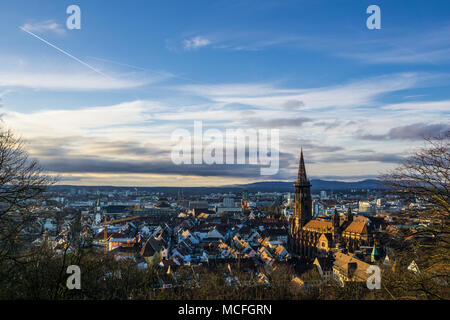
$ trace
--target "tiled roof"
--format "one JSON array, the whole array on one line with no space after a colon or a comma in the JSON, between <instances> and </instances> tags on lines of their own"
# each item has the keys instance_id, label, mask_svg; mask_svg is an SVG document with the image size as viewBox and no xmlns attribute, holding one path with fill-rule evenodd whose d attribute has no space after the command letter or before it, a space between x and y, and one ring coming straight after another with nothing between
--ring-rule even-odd
<instances>
[{"instance_id":1,"label":"tiled roof","mask_svg":"<svg viewBox=\"0 0 450 320\"><path fill-rule=\"evenodd\" d=\"M339 252L340 253L337 253L335 258L334 265L340 269L348 274L348 269L349 263L355 263L357 267L354 274L359 278L364 280L368 278L371 274L366 273L366 271L370 265L367 263L356 258L355 259L353 255L348 254L344 254Z\"/></svg>"},{"instance_id":2,"label":"tiled roof","mask_svg":"<svg viewBox=\"0 0 450 320\"><path fill-rule=\"evenodd\" d=\"M285 249L282 245L279 245L277 246L275 251L277 255L281 255Z\"/></svg>"},{"instance_id":3,"label":"tiled roof","mask_svg":"<svg viewBox=\"0 0 450 320\"><path fill-rule=\"evenodd\" d=\"M358 221L354 221L348 225L345 229L344 232L348 232L352 233L361 234L367 232L366 223L364 222Z\"/></svg>"},{"instance_id":4,"label":"tiled roof","mask_svg":"<svg viewBox=\"0 0 450 320\"><path fill-rule=\"evenodd\" d=\"M323 233L327 233L332 231L332 222L330 221L323 221L312 219L314 220L311 220L305 225L303 229L309 231L314 231Z\"/></svg>"},{"instance_id":5,"label":"tiled roof","mask_svg":"<svg viewBox=\"0 0 450 320\"><path fill-rule=\"evenodd\" d=\"M320 266L323 271L327 271L331 270L333 265L333 261L329 258L325 257L316 257L314 261L314 265Z\"/></svg>"}]
</instances>

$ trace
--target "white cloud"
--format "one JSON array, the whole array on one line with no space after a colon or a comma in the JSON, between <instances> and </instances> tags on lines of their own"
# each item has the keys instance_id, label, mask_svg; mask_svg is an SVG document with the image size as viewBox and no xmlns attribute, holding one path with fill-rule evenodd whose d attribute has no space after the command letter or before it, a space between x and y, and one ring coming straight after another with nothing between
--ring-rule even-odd
<instances>
[{"instance_id":1,"label":"white cloud","mask_svg":"<svg viewBox=\"0 0 450 320\"><path fill-rule=\"evenodd\" d=\"M406 47L396 48L388 50L373 50L369 52L359 52L339 54L340 56L359 60L367 63L380 64L386 63L399 64L427 63L434 64L443 61L448 61L450 54L450 49L445 48L436 50L430 49L427 50L419 48L415 48L411 49Z\"/></svg>"},{"instance_id":2,"label":"white cloud","mask_svg":"<svg viewBox=\"0 0 450 320\"><path fill-rule=\"evenodd\" d=\"M285 109L287 104L291 101L302 101L302 109L335 108L354 107L367 106L375 103L377 97L383 94L411 88L415 86L424 78L415 73L402 73L365 79L348 83L343 85L314 88L284 89L278 88L272 84L234 84L212 85L192 85L177 87L177 89L193 94L199 95L220 103L236 103L272 109Z\"/></svg>"},{"instance_id":3,"label":"white cloud","mask_svg":"<svg viewBox=\"0 0 450 320\"><path fill-rule=\"evenodd\" d=\"M208 39L204 37L200 36L197 36L189 39L185 39L183 42L184 48L185 50L189 50L198 49L198 48L207 46L211 44L211 41Z\"/></svg>"},{"instance_id":4,"label":"white cloud","mask_svg":"<svg viewBox=\"0 0 450 320\"><path fill-rule=\"evenodd\" d=\"M390 104L382 107L384 108L382 109L393 110L416 111L423 112L450 112L450 100L444 100L442 101L427 101L411 102L394 104Z\"/></svg>"},{"instance_id":5,"label":"white cloud","mask_svg":"<svg viewBox=\"0 0 450 320\"><path fill-rule=\"evenodd\" d=\"M282 34L273 32L257 31L249 31L243 32L239 30L234 30L230 29L225 31L207 31L207 33L200 36L193 36L189 37L183 36L183 41L181 42L185 50L191 50L206 46L211 46L213 49L235 51L257 51L275 47L304 47L306 42L310 42L312 38L303 35L291 34ZM168 48L174 50L177 46L178 40L167 39L166 44Z\"/></svg>"},{"instance_id":6,"label":"white cloud","mask_svg":"<svg viewBox=\"0 0 450 320\"><path fill-rule=\"evenodd\" d=\"M92 107L70 110L46 110L30 113L23 113L10 110L4 110L4 117L7 123L19 132L28 137L46 135L56 137L76 135L94 135L106 127L117 126L128 126L143 122L149 118L145 115L145 111L151 108L152 104L145 101L133 101L111 106L101 107Z\"/></svg>"},{"instance_id":7,"label":"white cloud","mask_svg":"<svg viewBox=\"0 0 450 320\"><path fill-rule=\"evenodd\" d=\"M11 92L11 90L2 90L4 91L0 91L0 99L7 94Z\"/></svg>"},{"instance_id":8,"label":"white cloud","mask_svg":"<svg viewBox=\"0 0 450 320\"><path fill-rule=\"evenodd\" d=\"M250 97L271 95L280 93L293 92L298 92L295 90L283 90L276 88L274 84L270 83L233 83L229 84L205 85L188 85L176 87L176 89L189 93L205 97L231 97L235 96L244 97Z\"/></svg>"},{"instance_id":9,"label":"white cloud","mask_svg":"<svg viewBox=\"0 0 450 320\"><path fill-rule=\"evenodd\" d=\"M22 28L32 32L42 33L49 32L53 32L57 34L63 34L66 32L64 28L59 24L55 22L52 20L48 20L44 21L35 23L28 23L23 25Z\"/></svg>"},{"instance_id":10,"label":"white cloud","mask_svg":"<svg viewBox=\"0 0 450 320\"><path fill-rule=\"evenodd\" d=\"M365 63L380 64L429 64L436 65L442 62L448 62L450 57L449 40L448 35L450 31L450 26L446 25L441 27L436 26L431 30L412 32L407 34L403 33L392 36L387 36L377 41L368 42L364 39L363 42L356 42L356 46L349 44L347 48L343 48L336 50L338 56L355 59Z\"/></svg>"},{"instance_id":11,"label":"white cloud","mask_svg":"<svg viewBox=\"0 0 450 320\"><path fill-rule=\"evenodd\" d=\"M69 72L63 73L39 72L35 72L31 71L4 71L0 72L0 87L18 87L35 89L56 90L78 90L82 91L97 90L125 89L137 87L153 82L163 80L162 76L151 79L131 79L121 75L114 77L104 77L100 75L92 73Z\"/></svg>"},{"instance_id":12,"label":"white cloud","mask_svg":"<svg viewBox=\"0 0 450 320\"><path fill-rule=\"evenodd\" d=\"M300 48L305 46L305 41L310 41L310 38L304 36L294 35L287 35L267 33L243 33L239 34L232 32L221 35L220 37L223 41L215 41L217 44L213 47L216 49L222 49L236 51L257 51L275 47L296 47Z\"/></svg>"},{"instance_id":13,"label":"white cloud","mask_svg":"<svg viewBox=\"0 0 450 320\"><path fill-rule=\"evenodd\" d=\"M191 130L194 120L204 120L204 130L210 126L219 129L247 127L250 119L282 120L306 117L313 119L298 126L283 127L280 131L281 151L288 153L293 150L292 146L287 147L282 143L288 139L294 139L294 148L302 142L298 139L308 139L316 142L320 145L344 147L348 151L360 147L360 143L355 143L355 130L364 130L373 134L383 134L400 123L407 125L413 121L436 122L437 114L432 112L428 115L418 114L404 115L402 111L413 107L415 103L405 103L385 105L377 100L384 94L421 85L423 74L406 73L389 75L350 82L346 84L315 88L302 88L286 89L274 83L240 83L217 85L193 85L173 88L180 91L207 98L209 102L197 105L171 106L154 101L134 101L108 106L95 106L72 110L46 110L30 113L5 110L5 122L30 141L44 141L44 139L61 139L48 146L35 145L35 154L39 156L39 148L47 150L47 154L52 152L52 145L66 148L72 154L88 157L99 157L103 159L146 160L150 157L145 151L141 154L124 152L118 155L113 142L124 142L119 145L127 145L145 148L149 144L156 150L167 150L171 145L170 136L174 129L181 128ZM348 175L353 166L345 163L335 167L330 167L327 161L327 156L317 157L317 162L311 165L311 171L323 174ZM364 147L376 152L401 154L405 148L404 143L392 141L364 141ZM366 162L359 164L355 173L374 174L388 164L375 161L367 166ZM286 109L286 103L293 100L305 102L298 108L297 104L291 109ZM334 123L327 129L314 125L317 120ZM229 103L247 103L252 105L251 109L240 106L226 105ZM157 158L162 161L171 161L162 155L151 154L151 159ZM320 150L311 150L310 158L322 154ZM447 101L442 101L432 107L443 109ZM94 183L104 183L96 175L92 177ZM154 177L163 181L166 176ZM57 154L44 156L58 158ZM199 176L202 185L206 181ZM432 102L421 102L425 105ZM353 125L347 125L352 120ZM320 108L327 108L326 112Z\"/></svg>"}]
</instances>

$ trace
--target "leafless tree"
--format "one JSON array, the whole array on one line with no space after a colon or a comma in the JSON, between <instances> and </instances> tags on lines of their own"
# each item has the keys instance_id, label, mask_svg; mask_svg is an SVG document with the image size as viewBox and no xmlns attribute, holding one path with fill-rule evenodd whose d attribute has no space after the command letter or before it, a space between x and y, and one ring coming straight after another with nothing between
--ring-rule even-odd
<instances>
[{"instance_id":1,"label":"leafless tree","mask_svg":"<svg viewBox=\"0 0 450 320\"><path fill-rule=\"evenodd\" d=\"M447 287L450 280L450 230L448 221L450 200L449 195L450 146L449 142L450 132L438 137L425 139L425 146L410 156L406 161L383 177L384 182L395 192L403 197L412 200L419 200L420 204L417 208L412 207L406 213L415 216L428 225L421 229L411 231L404 237L409 240L414 239L411 258L420 266L421 272L415 275L408 275L408 284L404 287L413 288L416 292L420 291L430 298L448 298L448 290L434 291L430 289L430 283L434 284L432 288Z\"/></svg>"},{"instance_id":2,"label":"leafless tree","mask_svg":"<svg viewBox=\"0 0 450 320\"><path fill-rule=\"evenodd\" d=\"M47 175L39 165L37 161L30 158L25 149L23 141L19 138L10 130L4 128L0 123L0 261L17 256L24 241L26 236L26 230L35 219L45 191L47 187L55 182L55 179Z\"/></svg>"},{"instance_id":3,"label":"leafless tree","mask_svg":"<svg viewBox=\"0 0 450 320\"><path fill-rule=\"evenodd\" d=\"M449 187L450 181L450 146L449 142L450 134L450 130L446 135L434 138L427 138L425 147L416 152L398 167L384 176L384 181L392 188L399 193L425 201L431 205L429 211L431 213L440 215L449 213L450 205Z\"/></svg>"}]
</instances>

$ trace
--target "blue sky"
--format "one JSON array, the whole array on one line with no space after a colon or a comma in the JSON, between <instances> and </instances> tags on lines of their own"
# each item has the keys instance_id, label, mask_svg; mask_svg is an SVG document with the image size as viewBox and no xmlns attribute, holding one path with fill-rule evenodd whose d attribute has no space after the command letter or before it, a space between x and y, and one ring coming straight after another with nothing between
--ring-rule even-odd
<instances>
[{"instance_id":1,"label":"blue sky","mask_svg":"<svg viewBox=\"0 0 450 320\"><path fill-rule=\"evenodd\" d=\"M310 176L327 179L354 180L373 177L399 163L406 153L422 145L421 136L440 133L449 129L450 81L450 3L445 1L185 1L17 1L0 4L0 93L4 123L23 137L31 154L47 168L61 177L61 183L97 185L217 185L265 180L289 180L295 177L299 148L303 146ZM252 166L174 166L170 159L171 133L178 128L192 128L194 120L203 121L204 126L221 130L229 128L267 128L280 130L280 171L276 176L263 177ZM74 3L81 8L81 30L66 29L66 8ZM368 30L366 8L373 3L381 8L381 30ZM22 27L85 63L81 63L25 32Z\"/></svg>"}]
</instances>

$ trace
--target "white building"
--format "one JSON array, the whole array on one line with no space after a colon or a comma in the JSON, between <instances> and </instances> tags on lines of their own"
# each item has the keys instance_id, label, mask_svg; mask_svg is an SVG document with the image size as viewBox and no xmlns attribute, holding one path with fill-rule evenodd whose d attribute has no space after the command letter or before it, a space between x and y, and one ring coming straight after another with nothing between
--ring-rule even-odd
<instances>
[{"instance_id":1,"label":"white building","mask_svg":"<svg viewBox=\"0 0 450 320\"><path fill-rule=\"evenodd\" d=\"M224 198L223 201L223 206L226 207L234 207L235 205L235 200L232 198Z\"/></svg>"}]
</instances>

